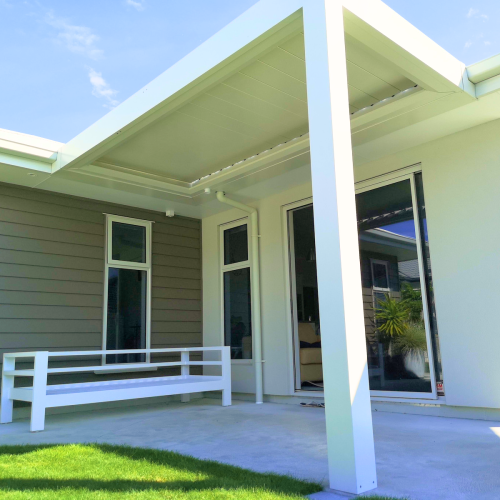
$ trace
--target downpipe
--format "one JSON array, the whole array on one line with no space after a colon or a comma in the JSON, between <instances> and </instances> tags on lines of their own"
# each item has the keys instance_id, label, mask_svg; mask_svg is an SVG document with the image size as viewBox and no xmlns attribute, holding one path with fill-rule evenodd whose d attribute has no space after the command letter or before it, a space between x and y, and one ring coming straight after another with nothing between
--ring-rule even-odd
<instances>
[{"instance_id":1,"label":"downpipe","mask_svg":"<svg viewBox=\"0 0 500 500\"><path fill-rule=\"evenodd\" d=\"M250 214L251 237L252 253L251 282L251 290L253 318L253 338L254 350L253 354L255 370L256 398L256 404L263 404L263 398L262 342L261 321L261 305L260 282L259 232L259 226L258 213L257 209L230 199L226 197L224 192L217 190L216 195L218 201L225 204L241 210Z\"/></svg>"}]
</instances>

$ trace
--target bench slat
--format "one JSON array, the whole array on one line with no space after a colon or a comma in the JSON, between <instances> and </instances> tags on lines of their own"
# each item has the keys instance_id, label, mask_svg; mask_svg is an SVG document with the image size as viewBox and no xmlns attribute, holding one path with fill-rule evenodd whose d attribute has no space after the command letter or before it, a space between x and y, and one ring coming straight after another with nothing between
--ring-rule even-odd
<instances>
[{"instance_id":1,"label":"bench slat","mask_svg":"<svg viewBox=\"0 0 500 500\"><path fill-rule=\"evenodd\" d=\"M11 389L10 393L10 397L15 400L29 402L33 401L32 400L32 396L33 392L32 387L28 387L30 388L15 388Z\"/></svg>"},{"instance_id":2,"label":"bench slat","mask_svg":"<svg viewBox=\"0 0 500 500\"><path fill-rule=\"evenodd\" d=\"M141 349L111 350L83 351L49 352L49 357L78 356L99 355L127 354L156 353L170 353L193 352L216 351L221 351L221 347L192 347L188 348L163 348ZM27 353L29 354L33 357L33 353Z\"/></svg>"},{"instance_id":3,"label":"bench slat","mask_svg":"<svg viewBox=\"0 0 500 500\"><path fill-rule=\"evenodd\" d=\"M228 387L226 381L221 377L206 377L202 376L200 380L177 380L169 384L165 383L146 386L131 387L130 385L121 389L117 387L102 390L86 391L83 389L79 392L67 392L59 394L47 394L45 401L46 407L68 406L85 404L124 400L173 395L195 393L208 391L223 390Z\"/></svg>"},{"instance_id":4,"label":"bench slat","mask_svg":"<svg viewBox=\"0 0 500 500\"><path fill-rule=\"evenodd\" d=\"M52 368L47 369L47 373L66 373L89 372L109 371L111 370L130 369L154 367L164 367L187 366L198 366L202 365L213 366L219 366L223 363L220 361L205 361L197 362L193 361L185 362L178 361L174 362L144 363L111 364L85 367L74 367Z\"/></svg>"},{"instance_id":5,"label":"bench slat","mask_svg":"<svg viewBox=\"0 0 500 500\"><path fill-rule=\"evenodd\" d=\"M47 386L47 394L60 392L69 393L78 393L108 390L112 391L138 387L139 386L149 387L150 386L173 385L183 385L188 389L193 383L204 382L218 382L222 381L222 376L202 375L192 375L186 376L181 375L177 376L155 377L148 378L129 379L102 381L52 385Z\"/></svg>"},{"instance_id":6,"label":"bench slat","mask_svg":"<svg viewBox=\"0 0 500 500\"><path fill-rule=\"evenodd\" d=\"M2 373L6 376L34 376L34 372L35 373L33 369L27 369L23 370L7 370Z\"/></svg>"},{"instance_id":7,"label":"bench slat","mask_svg":"<svg viewBox=\"0 0 500 500\"><path fill-rule=\"evenodd\" d=\"M4 358L15 358L30 357L34 357L36 354L36 352L20 352L16 353L4 353Z\"/></svg>"}]
</instances>

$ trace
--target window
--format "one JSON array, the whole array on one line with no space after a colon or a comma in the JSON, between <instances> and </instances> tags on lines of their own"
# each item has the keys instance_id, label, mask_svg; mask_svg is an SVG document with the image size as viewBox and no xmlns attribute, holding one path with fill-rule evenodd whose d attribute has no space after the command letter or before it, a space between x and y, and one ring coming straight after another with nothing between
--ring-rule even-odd
<instances>
[{"instance_id":1,"label":"window","mask_svg":"<svg viewBox=\"0 0 500 500\"><path fill-rule=\"evenodd\" d=\"M222 278L224 344L231 347L231 358L235 360L252 359L252 316L251 293L251 267L249 259L248 230L248 224L239 222L223 226L221 232L221 238L222 256L221 260Z\"/></svg>"},{"instance_id":2,"label":"window","mask_svg":"<svg viewBox=\"0 0 500 500\"><path fill-rule=\"evenodd\" d=\"M373 286L373 291L383 291L388 292L390 291L389 282L389 278L387 262L378 260L371 259L372 280Z\"/></svg>"},{"instance_id":3,"label":"window","mask_svg":"<svg viewBox=\"0 0 500 500\"><path fill-rule=\"evenodd\" d=\"M434 358L439 359L438 345L435 339L437 335L431 280L429 246L426 230L425 207L420 173L402 177L377 188L361 191L356 196L361 274L364 300L365 326L370 387L374 395L431 398L436 398L436 376L440 378L439 363L434 363ZM373 307L367 299L372 295Z\"/></svg>"},{"instance_id":4,"label":"window","mask_svg":"<svg viewBox=\"0 0 500 500\"><path fill-rule=\"evenodd\" d=\"M143 349L150 347L150 306L151 284L151 222L110 215L106 215L106 248L103 339L103 349L110 350ZM103 361L104 364L146 362L147 358L146 354L119 354L117 355L107 355Z\"/></svg>"},{"instance_id":5,"label":"window","mask_svg":"<svg viewBox=\"0 0 500 500\"><path fill-rule=\"evenodd\" d=\"M224 265L228 265L241 262L248 261L248 241L247 224L224 230Z\"/></svg>"}]
</instances>

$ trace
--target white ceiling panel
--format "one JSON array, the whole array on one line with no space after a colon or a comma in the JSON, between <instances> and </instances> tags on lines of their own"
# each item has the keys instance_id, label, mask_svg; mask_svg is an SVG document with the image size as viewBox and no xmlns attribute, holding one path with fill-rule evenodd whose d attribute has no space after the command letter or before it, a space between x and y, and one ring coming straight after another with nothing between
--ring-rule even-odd
<instances>
[{"instance_id":1,"label":"white ceiling panel","mask_svg":"<svg viewBox=\"0 0 500 500\"><path fill-rule=\"evenodd\" d=\"M155 122L102 156L98 162L165 177L188 183L308 132L307 95L304 43L303 33L298 33L239 70L223 81L200 94L174 112ZM373 104L413 85L410 81L386 67L371 54L365 54L356 43L347 40L349 97L351 113Z\"/></svg>"}]
</instances>

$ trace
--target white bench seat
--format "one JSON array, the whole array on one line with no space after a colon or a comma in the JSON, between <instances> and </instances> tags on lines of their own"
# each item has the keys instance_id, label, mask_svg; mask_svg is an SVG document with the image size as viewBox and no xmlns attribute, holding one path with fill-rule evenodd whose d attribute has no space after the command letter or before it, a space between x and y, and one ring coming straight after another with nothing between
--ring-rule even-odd
<instances>
[{"instance_id":1,"label":"white bench seat","mask_svg":"<svg viewBox=\"0 0 500 500\"><path fill-rule=\"evenodd\" d=\"M189 394L212 391L222 391L222 406L231 405L231 385L229 347L216 348L166 349L154 349L155 352L181 352L181 362L168 364L181 366L181 375L161 377L154 377L52 385L47 385L47 373L67 372L68 368L48 369L48 358L52 355L61 357L61 353L5 353L2 379L2 394L1 423L8 423L12 421L12 402L16 400L32 402L31 431L42 431L44 427L45 408L56 407L173 395L181 395L181 401L185 402L189 401ZM189 362L189 351L202 351L206 349L221 351L221 362L207 361L209 365L221 365L222 375L189 375L189 365L203 365L203 361ZM35 370L15 370L15 359L22 357L35 357ZM14 388L14 376L33 376L33 387ZM74 355L90 355L96 353L83 351L76 353L63 353L69 356ZM92 371L96 367L82 367L74 369L83 372ZM161 364L143 363L146 368ZM154 350L134 350L129 352L141 352ZM110 351L97 351L107 355ZM114 355L120 351L111 351Z\"/></svg>"},{"instance_id":2,"label":"white bench seat","mask_svg":"<svg viewBox=\"0 0 500 500\"><path fill-rule=\"evenodd\" d=\"M47 396L69 394L80 394L86 392L111 391L148 388L159 386L170 386L177 389L172 389L180 392L176 392L181 394L185 384L196 384L201 382L208 383L212 382L219 386L219 391L222 377L216 376L202 376L190 375L188 376L173 376L126 380L122 380L107 382L102 382L82 383L58 385L49 385L46 392Z\"/></svg>"}]
</instances>

